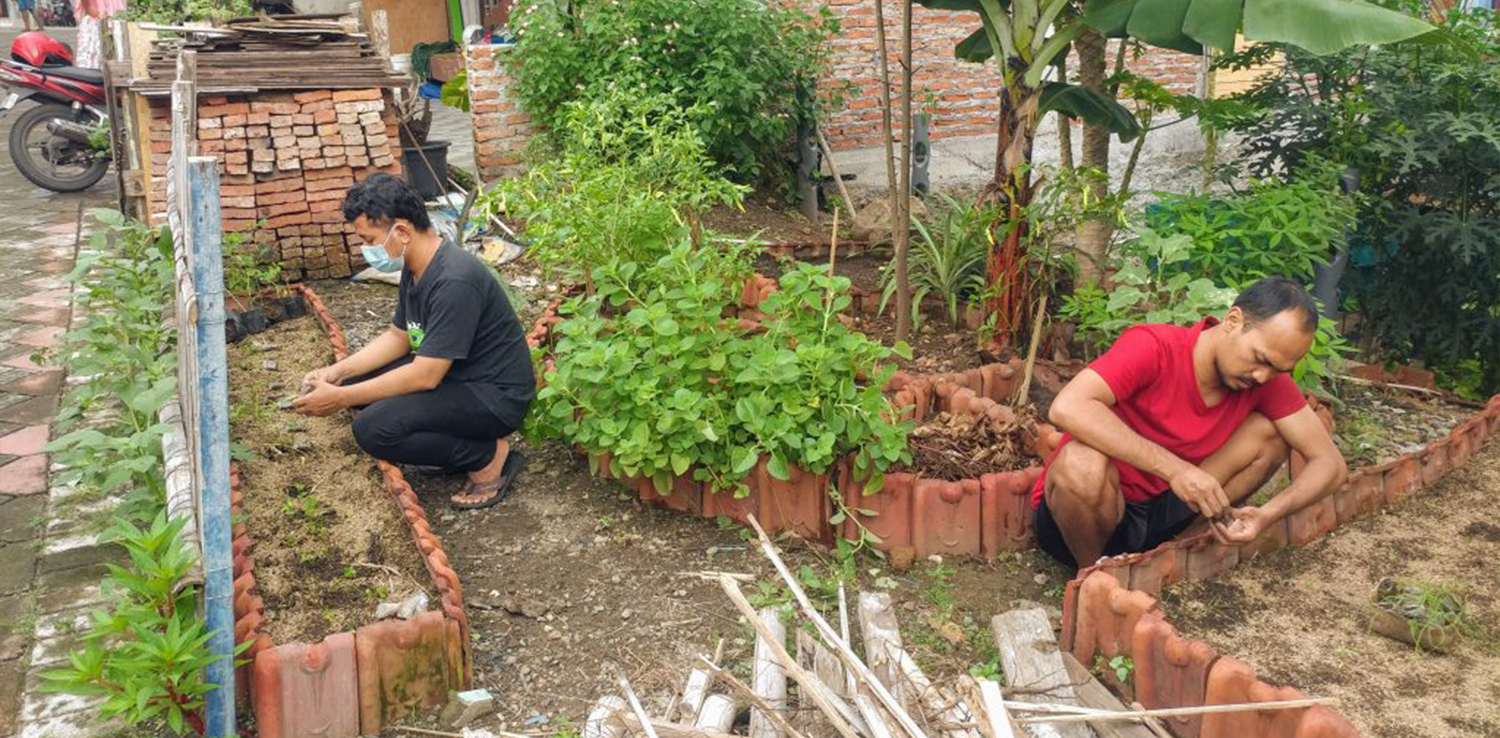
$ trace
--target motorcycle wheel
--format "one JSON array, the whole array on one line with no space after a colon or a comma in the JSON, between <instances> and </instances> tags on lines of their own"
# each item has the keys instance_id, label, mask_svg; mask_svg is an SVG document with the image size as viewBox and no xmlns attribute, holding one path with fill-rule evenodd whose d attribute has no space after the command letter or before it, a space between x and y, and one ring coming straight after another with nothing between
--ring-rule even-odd
<instances>
[{"instance_id":1,"label":"motorcycle wheel","mask_svg":"<svg viewBox=\"0 0 1500 738\"><path fill-rule=\"evenodd\" d=\"M46 130L48 121L59 119L67 121L82 120L71 107L57 104L44 104L29 109L17 118L9 136L9 147L12 158L19 172L27 179L38 186L57 192L75 192L87 189L99 181L108 170L109 160L107 156L86 151L84 145L55 136Z\"/></svg>"}]
</instances>

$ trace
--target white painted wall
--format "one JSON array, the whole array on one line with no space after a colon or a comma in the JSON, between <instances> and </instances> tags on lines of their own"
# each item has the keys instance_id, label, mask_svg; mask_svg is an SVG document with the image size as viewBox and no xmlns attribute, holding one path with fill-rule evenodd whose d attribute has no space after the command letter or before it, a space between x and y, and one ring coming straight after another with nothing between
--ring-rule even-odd
<instances>
[{"instance_id":1,"label":"white painted wall","mask_svg":"<svg viewBox=\"0 0 1500 738\"><path fill-rule=\"evenodd\" d=\"M314 14L341 13L346 12L351 4L352 0L294 0L293 4L299 13Z\"/></svg>"}]
</instances>

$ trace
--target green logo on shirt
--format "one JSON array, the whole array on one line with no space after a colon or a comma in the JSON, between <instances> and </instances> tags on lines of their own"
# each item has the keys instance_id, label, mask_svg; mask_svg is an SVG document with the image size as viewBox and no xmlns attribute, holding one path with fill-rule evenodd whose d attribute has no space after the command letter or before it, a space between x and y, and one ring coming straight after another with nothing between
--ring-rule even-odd
<instances>
[{"instance_id":1,"label":"green logo on shirt","mask_svg":"<svg viewBox=\"0 0 1500 738\"><path fill-rule=\"evenodd\" d=\"M424 331L420 324L415 322L408 322L407 327L408 340L411 348L414 351L420 349L425 337Z\"/></svg>"}]
</instances>

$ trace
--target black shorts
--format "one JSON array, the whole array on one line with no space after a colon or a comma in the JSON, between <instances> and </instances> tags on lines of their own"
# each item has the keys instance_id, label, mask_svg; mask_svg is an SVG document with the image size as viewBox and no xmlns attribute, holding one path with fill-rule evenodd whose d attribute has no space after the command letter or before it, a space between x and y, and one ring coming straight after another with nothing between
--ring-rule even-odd
<instances>
[{"instance_id":1,"label":"black shorts","mask_svg":"<svg viewBox=\"0 0 1500 738\"><path fill-rule=\"evenodd\" d=\"M1106 543L1102 555L1110 556L1150 550L1176 537L1197 519L1198 515L1169 489L1144 502L1126 502L1122 519ZM1059 561L1076 569L1078 565L1069 549L1044 497L1033 513L1033 531L1038 547Z\"/></svg>"}]
</instances>

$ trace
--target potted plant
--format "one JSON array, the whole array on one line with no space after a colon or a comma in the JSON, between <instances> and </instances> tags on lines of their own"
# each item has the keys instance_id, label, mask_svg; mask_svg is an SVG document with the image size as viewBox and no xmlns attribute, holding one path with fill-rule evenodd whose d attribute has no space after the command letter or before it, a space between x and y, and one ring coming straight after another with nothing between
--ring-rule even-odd
<instances>
[{"instance_id":1,"label":"potted plant","mask_svg":"<svg viewBox=\"0 0 1500 738\"><path fill-rule=\"evenodd\" d=\"M226 340L230 342L264 330L273 324L307 314L302 293L290 291L282 284L281 267L268 248L254 244L251 231L226 234L224 241L224 267Z\"/></svg>"}]
</instances>

